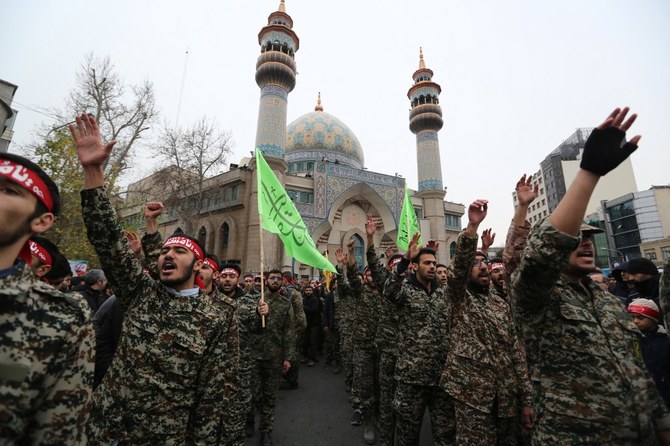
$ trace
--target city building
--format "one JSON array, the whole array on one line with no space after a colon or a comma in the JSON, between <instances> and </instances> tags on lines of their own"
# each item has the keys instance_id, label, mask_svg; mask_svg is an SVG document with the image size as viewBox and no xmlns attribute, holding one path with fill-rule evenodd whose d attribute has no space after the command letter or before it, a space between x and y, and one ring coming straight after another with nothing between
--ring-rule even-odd
<instances>
[{"instance_id":1,"label":"city building","mask_svg":"<svg viewBox=\"0 0 670 446\"><path fill-rule=\"evenodd\" d=\"M7 152L13 135L13 126L17 116L18 111L12 108L12 104L14 96L18 87L16 85L0 79L0 153Z\"/></svg>"},{"instance_id":2,"label":"city building","mask_svg":"<svg viewBox=\"0 0 670 446\"><path fill-rule=\"evenodd\" d=\"M648 247L647 243L658 241L670 237L670 185L652 186L649 190L631 193L612 199L602 201L602 212L605 217L605 226L610 248L625 260L650 255L653 249L655 253L655 245ZM657 256L656 261L662 261L662 256ZM649 253L644 251L649 249Z\"/></svg>"},{"instance_id":3,"label":"city building","mask_svg":"<svg viewBox=\"0 0 670 446\"><path fill-rule=\"evenodd\" d=\"M295 204L319 249L328 252L331 261L335 261L334 250L354 239L356 260L364 266L365 221L369 213L376 220L378 229L373 241L379 255L395 245L406 180L399 175L366 170L364 150L352 130L341 120L325 111L319 93L314 110L287 123L289 93L296 87L296 54L299 49L299 39L282 0L277 11L272 12L258 36L261 51L257 61L255 79L260 89L256 144ZM447 263L453 258L465 208L462 204L445 201L446 189L443 183L438 135L443 123L439 97L442 87L433 81L433 72L427 67L420 49L418 68L412 76L413 81L407 93L410 105L409 130L416 135L418 190L410 192L419 219L423 240L434 239L439 243L438 262ZM258 271L260 267L260 224L257 203L255 159L246 158L231 166L230 170L207 180L204 206L198 217L197 235L208 251L228 261L239 262L244 271ZM140 203L161 198L162 191L151 176L129 186L126 200L127 206L120 211L127 223L141 230L144 221ZM285 256L282 244L277 235L266 233L263 238L265 268L279 267L304 276L317 276L316 271ZM167 209L159 227L165 236L182 224L173 210ZM398 122L403 118L399 109Z\"/></svg>"},{"instance_id":4,"label":"city building","mask_svg":"<svg viewBox=\"0 0 670 446\"><path fill-rule=\"evenodd\" d=\"M662 268L666 265L670 256L670 237L666 237L666 238L654 241L640 243L640 249L643 256L653 261L657 267Z\"/></svg>"},{"instance_id":5,"label":"city building","mask_svg":"<svg viewBox=\"0 0 670 446\"><path fill-rule=\"evenodd\" d=\"M585 143L593 128L579 128L548 155L540 164L539 170L533 174L533 185L538 185L538 196L531 205L528 212L528 221L533 225L540 221L554 210L565 194L567 189L575 177L578 171ZM637 190L637 186L630 157L600 180L587 206L587 214L600 210L600 201L613 199L620 196ZM515 208L518 202L515 192L513 192L513 201Z\"/></svg>"}]
</instances>

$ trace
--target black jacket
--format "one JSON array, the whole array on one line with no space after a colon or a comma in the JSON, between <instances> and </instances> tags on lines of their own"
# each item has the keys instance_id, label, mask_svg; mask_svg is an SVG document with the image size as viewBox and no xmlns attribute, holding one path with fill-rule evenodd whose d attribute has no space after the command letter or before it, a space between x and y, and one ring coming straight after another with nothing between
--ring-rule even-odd
<instances>
[{"instance_id":1,"label":"black jacket","mask_svg":"<svg viewBox=\"0 0 670 446\"><path fill-rule=\"evenodd\" d=\"M111 295L100 307L93 317L92 321L94 326L96 337L96 356L94 378L94 388L100 384L113 359L121 334L122 329L123 315L122 309L115 295Z\"/></svg>"},{"instance_id":2,"label":"black jacket","mask_svg":"<svg viewBox=\"0 0 670 446\"><path fill-rule=\"evenodd\" d=\"M657 331L653 333L644 333L641 339L641 348L644 362L657 387L659 393L668 407L670 408L670 339L663 327L659 327Z\"/></svg>"}]
</instances>

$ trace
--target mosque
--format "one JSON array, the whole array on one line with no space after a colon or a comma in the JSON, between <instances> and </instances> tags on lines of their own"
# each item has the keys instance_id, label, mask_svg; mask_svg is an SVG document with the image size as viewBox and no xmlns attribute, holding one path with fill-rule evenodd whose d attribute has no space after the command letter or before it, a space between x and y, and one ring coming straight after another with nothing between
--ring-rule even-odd
<instances>
[{"instance_id":1,"label":"mosque","mask_svg":"<svg viewBox=\"0 0 670 446\"><path fill-rule=\"evenodd\" d=\"M257 61L255 78L260 90L256 144L295 204L320 251L328 250L330 260L335 263L334 250L353 239L358 265L365 265L365 223L367 213L375 218L378 229L373 240L379 255L395 244L405 185L404 177L365 170L364 151L354 133L338 118L324 111L319 95L315 110L299 117L287 125L288 96L296 84L295 56L299 48L299 38L293 30L293 22L281 0L278 10L270 14L258 37L261 51ZM454 256L457 236L462 227L461 218L465 209L463 205L446 201L441 168L438 135L443 123L439 97L442 88L432 80L433 72L426 66L421 52L418 68L412 76L414 82L407 93L410 103L409 130L416 135L418 190L410 190L411 198L419 219L423 240L434 239L439 243L438 262L448 264ZM196 235L210 252L225 260L241 264L242 271L260 271L260 224L257 203L255 160L246 158L230 166L230 170L206 180L205 200L198 218ZM319 272L284 255L282 243L276 235L265 232L263 238L265 269L276 267L309 277L317 277ZM128 186L127 203L146 202L147 190L154 189L154 196L161 196L150 176ZM143 216L140 204L129 205L120 211L127 223L142 230ZM165 237L181 224L176 213L168 208L160 221L160 230Z\"/></svg>"}]
</instances>

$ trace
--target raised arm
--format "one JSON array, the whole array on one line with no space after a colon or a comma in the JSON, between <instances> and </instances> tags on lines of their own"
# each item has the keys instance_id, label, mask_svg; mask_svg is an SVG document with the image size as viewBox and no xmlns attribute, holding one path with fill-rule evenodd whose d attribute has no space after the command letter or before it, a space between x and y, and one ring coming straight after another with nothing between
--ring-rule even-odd
<instances>
[{"instance_id":1,"label":"raised arm","mask_svg":"<svg viewBox=\"0 0 670 446\"><path fill-rule=\"evenodd\" d=\"M492 233L492 228L487 228L489 229L485 229L482 233L481 239L482 243L481 251L488 256L488 252L491 245L492 246L495 240L495 233Z\"/></svg>"},{"instance_id":2,"label":"raised arm","mask_svg":"<svg viewBox=\"0 0 670 446\"><path fill-rule=\"evenodd\" d=\"M367 245L366 256L373 280L381 292L387 277L386 269L380 262L378 257L375 252L374 247L373 237L377 227L376 223L371 215L368 213L366 224Z\"/></svg>"},{"instance_id":3,"label":"raised arm","mask_svg":"<svg viewBox=\"0 0 670 446\"><path fill-rule=\"evenodd\" d=\"M112 151L115 141L103 145L97 123L93 117L84 114L76 118L77 127L70 125L70 129L77 148L79 160L84 172L84 188L81 192L82 212L89 240L98 255L102 268L123 308L130 306L134 298L142 293L138 291L148 284L149 278L143 275L141 263L132 252L115 210L104 188L104 179L103 166Z\"/></svg>"},{"instance_id":4,"label":"raised arm","mask_svg":"<svg viewBox=\"0 0 670 446\"><path fill-rule=\"evenodd\" d=\"M400 307L404 302L405 295L401 293L402 285L405 278L405 274L412 260L419 252L421 248L418 244L420 237L420 233L415 233L410 240L408 244L408 248L402 259L394 266L387 279L384 286L383 296Z\"/></svg>"},{"instance_id":5,"label":"raised arm","mask_svg":"<svg viewBox=\"0 0 670 446\"><path fill-rule=\"evenodd\" d=\"M629 156L637 147L640 136L636 136L629 142L622 145L626 131L635 120L636 114L625 120L629 108L622 109L616 108L604 122L593 131L586 142L579 170L575 179L551 216L532 230L526 248L523 253L519 269L512 279L510 292L515 303L514 307L521 317L527 319L532 318L544 308L551 291L568 261L573 250L577 248L579 242L577 238L588 203L599 178L615 168Z\"/></svg>"},{"instance_id":6,"label":"raised arm","mask_svg":"<svg viewBox=\"0 0 670 446\"><path fill-rule=\"evenodd\" d=\"M504 250L502 255L505 268L505 277L508 283L512 274L517 268L520 262L522 252L526 245L528 236L531 228L530 224L526 219L528 209L530 205L537 196L538 192L538 185L532 186L532 176L523 175L516 185L516 192L518 203L515 209L514 216L508 231Z\"/></svg>"},{"instance_id":7,"label":"raised arm","mask_svg":"<svg viewBox=\"0 0 670 446\"><path fill-rule=\"evenodd\" d=\"M478 199L468 206L468 217L469 221L467 227L459 235L457 241L455 257L453 261L453 268L449 268L447 283L447 295L452 302L454 302L464 297L471 269L474 263L478 237L477 232L480 224L487 215L488 205L488 200Z\"/></svg>"},{"instance_id":8,"label":"raised arm","mask_svg":"<svg viewBox=\"0 0 670 446\"><path fill-rule=\"evenodd\" d=\"M590 198L600 178L615 168L637 149L637 144L640 139L639 135L632 138L630 142L623 144L626 132L636 119L637 115L633 114L626 120L629 108L615 109L602 124L593 130L585 145L579 170L574 180L550 217L551 222L557 230L572 235L578 234Z\"/></svg>"}]
</instances>

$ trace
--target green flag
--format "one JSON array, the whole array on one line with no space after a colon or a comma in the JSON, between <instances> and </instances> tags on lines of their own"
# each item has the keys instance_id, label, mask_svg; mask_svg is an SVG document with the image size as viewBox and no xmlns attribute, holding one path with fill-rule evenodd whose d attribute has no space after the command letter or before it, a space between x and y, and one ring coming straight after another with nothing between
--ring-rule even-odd
<instances>
[{"instance_id":1,"label":"green flag","mask_svg":"<svg viewBox=\"0 0 670 446\"><path fill-rule=\"evenodd\" d=\"M308 230L295 206L263 157L260 150L256 148L256 160L258 195L258 205L262 228L279 236L283 243L286 250L286 254L304 264L327 271L337 272L335 268L330 261L319 252Z\"/></svg>"},{"instance_id":2,"label":"green flag","mask_svg":"<svg viewBox=\"0 0 670 446\"><path fill-rule=\"evenodd\" d=\"M406 186L405 187L403 205L398 226L397 247L403 251L407 251L409 244L409 242L414 234L420 232L418 220ZM419 245L423 244L421 238L419 238Z\"/></svg>"}]
</instances>

